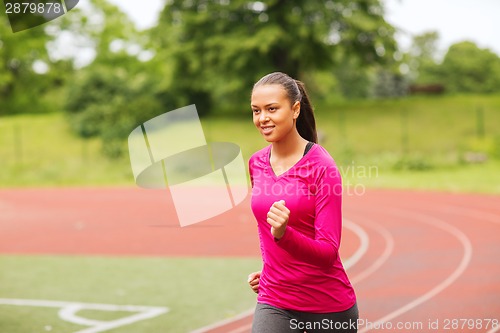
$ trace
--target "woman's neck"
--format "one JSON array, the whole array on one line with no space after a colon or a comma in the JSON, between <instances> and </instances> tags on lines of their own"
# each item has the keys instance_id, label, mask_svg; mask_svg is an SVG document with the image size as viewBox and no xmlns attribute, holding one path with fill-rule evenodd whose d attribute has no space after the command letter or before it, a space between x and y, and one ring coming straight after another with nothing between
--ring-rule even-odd
<instances>
[{"instance_id":1,"label":"woman's neck","mask_svg":"<svg viewBox=\"0 0 500 333\"><path fill-rule=\"evenodd\" d=\"M287 136L281 140L272 143L271 151L271 155L276 158L286 158L296 154L302 154L306 145L308 141L301 137L298 132L295 130Z\"/></svg>"}]
</instances>

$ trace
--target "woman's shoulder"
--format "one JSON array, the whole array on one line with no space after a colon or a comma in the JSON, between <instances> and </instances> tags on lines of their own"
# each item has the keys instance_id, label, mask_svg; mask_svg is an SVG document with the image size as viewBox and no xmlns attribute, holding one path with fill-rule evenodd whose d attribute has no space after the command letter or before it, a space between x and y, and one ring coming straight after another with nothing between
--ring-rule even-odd
<instances>
[{"instance_id":1,"label":"woman's shoulder","mask_svg":"<svg viewBox=\"0 0 500 333\"><path fill-rule=\"evenodd\" d=\"M322 165L329 166L336 166L335 162L333 158L329 152L321 145L317 143L311 148L310 154L311 152L311 158Z\"/></svg>"},{"instance_id":2,"label":"woman's shoulder","mask_svg":"<svg viewBox=\"0 0 500 333\"><path fill-rule=\"evenodd\" d=\"M321 182L325 180L329 182L337 182L341 178L340 171L337 166L333 158L327 150L322 146L316 143L310 151L311 155L310 160L314 162L310 164L314 167L313 168L314 182Z\"/></svg>"}]
</instances>

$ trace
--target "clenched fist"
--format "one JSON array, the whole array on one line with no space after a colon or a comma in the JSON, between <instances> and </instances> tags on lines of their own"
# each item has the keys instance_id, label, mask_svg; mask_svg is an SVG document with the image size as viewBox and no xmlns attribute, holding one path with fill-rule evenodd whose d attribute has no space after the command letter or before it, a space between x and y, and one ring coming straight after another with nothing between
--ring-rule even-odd
<instances>
[{"instance_id":1,"label":"clenched fist","mask_svg":"<svg viewBox=\"0 0 500 333\"><path fill-rule=\"evenodd\" d=\"M248 282L252 290L256 293L258 293L261 271L257 271L259 272L254 272L249 275L248 278Z\"/></svg>"},{"instance_id":2,"label":"clenched fist","mask_svg":"<svg viewBox=\"0 0 500 333\"><path fill-rule=\"evenodd\" d=\"M274 202L267 214L267 222L271 227L271 233L276 239L280 239L284 235L287 225L289 219L290 211L285 205L285 200L279 200L281 201Z\"/></svg>"}]
</instances>

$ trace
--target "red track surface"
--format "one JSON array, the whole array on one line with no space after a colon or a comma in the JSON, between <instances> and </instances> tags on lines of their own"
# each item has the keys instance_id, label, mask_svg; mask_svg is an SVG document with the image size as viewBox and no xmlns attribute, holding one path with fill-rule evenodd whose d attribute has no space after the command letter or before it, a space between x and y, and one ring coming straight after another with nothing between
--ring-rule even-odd
<instances>
[{"instance_id":1,"label":"red track surface","mask_svg":"<svg viewBox=\"0 0 500 333\"><path fill-rule=\"evenodd\" d=\"M345 196L344 201L344 215L364 230L368 237L368 250L348 271L357 292L360 318L373 324L379 320L386 322L384 329L373 329L372 332L495 332L486 319L500 320L500 196L462 195L404 191L372 190L361 196ZM256 230L247 200L236 208L209 221L183 228L178 226L174 208L166 191L154 191L135 189L47 189L41 190L0 190L0 254L85 254L132 255L259 256ZM209 332L250 332L251 315L214 329ZM347 259L361 244L357 235L346 228L343 235L342 256ZM405 329L397 328L398 323L421 326ZM365 324L360 326L360 332L367 331ZM438 329L428 325L438 321ZM461 319L475 319L474 324Z\"/></svg>"}]
</instances>

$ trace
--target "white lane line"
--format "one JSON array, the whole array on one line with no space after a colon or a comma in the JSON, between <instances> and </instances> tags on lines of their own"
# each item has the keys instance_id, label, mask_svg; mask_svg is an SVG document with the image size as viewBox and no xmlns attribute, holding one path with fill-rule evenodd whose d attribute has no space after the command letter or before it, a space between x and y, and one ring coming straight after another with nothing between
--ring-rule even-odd
<instances>
[{"instance_id":1,"label":"white lane line","mask_svg":"<svg viewBox=\"0 0 500 333\"><path fill-rule=\"evenodd\" d=\"M0 298L0 305L27 306L60 308L59 315L62 320L80 325L89 326L93 326L73 333L95 333L102 332L127 325L143 320L152 318L168 312L170 310L165 307L158 307L127 305L121 305L89 303L43 300L21 299L8 299ZM93 320L77 316L76 313L81 310L117 311L136 312L136 314L109 321L103 321Z\"/></svg>"},{"instance_id":2,"label":"white lane line","mask_svg":"<svg viewBox=\"0 0 500 333\"><path fill-rule=\"evenodd\" d=\"M403 218L408 218L408 216L412 216L419 221L441 229L455 236L462 244L464 251L463 256L459 264L452 274L436 286L426 293L407 304L381 318L376 321L377 324L372 327L379 327L376 325L387 322L407 312L432 298L448 287L460 277L466 269L469 264L472 257L472 246L470 241L466 235L462 231L438 218L431 216L403 210L392 209L391 212ZM370 331L370 327L366 327L358 332L360 333Z\"/></svg>"},{"instance_id":3,"label":"white lane line","mask_svg":"<svg viewBox=\"0 0 500 333\"><path fill-rule=\"evenodd\" d=\"M373 264L351 279L350 280L352 284L356 284L360 282L378 270L389 258L393 252L394 248L394 239L387 229L383 227L379 224L370 220L370 225L373 227L375 231L382 235L385 241L386 245L383 252L377 259Z\"/></svg>"},{"instance_id":4,"label":"white lane line","mask_svg":"<svg viewBox=\"0 0 500 333\"><path fill-rule=\"evenodd\" d=\"M139 321L153 318L167 312L164 309L158 308L154 309L151 309L147 311L141 312L130 316L115 320L104 323L102 325L96 326L86 329L81 330L74 333L95 333L102 332L123 326L132 324Z\"/></svg>"},{"instance_id":5,"label":"white lane line","mask_svg":"<svg viewBox=\"0 0 500 333\"><path fill-rule=\"evenodd\" d=\"M481 211L477 209L469 209L453 205L445 206L446 211L450 211L457 215L457 211L468 216L476 219L480 219L496 224L500 224L500 215L487 212ZM494 333L500 331L500 324L499 326L490 328L486 333Z\"/></svg>"},{"instance_id":6,"label":"white lane line","mask_svg":"<svg viewBox=\"0 0 500 333\"><path fill-rule=\"evenodd\" d=\"M73 304L62 307L58 313L59 317L65 321L85 326L97 326L101 325L106 322L98 320L94 320L86 318L81 317L75 314L79 311L85 308L79 304Z\"/></svg>"},{"instance_id":7,"label":"white lane line","mask_svg":"<svg viewBox=\"0 0 500 333\"><path fill-rule=\"evenodd\" d=\"M500 215L482 211L475 209L468 209L461 207L451 205L444 207L446 208L442 211L451 212L457 215L457 211L460 211L470 216L470 217L482 219L496 224L500 224Z\"/></svg>"},{"instance_id":8,"label":"white lane line","mask_svg":"<svg viewBox=\"0 0 500 333\"><path fill-rule=\"evenodd\" d=\"M369 246L369 239L368 235L364 229L357 224L348 219L344 219L343 226L348 229L355 233L360 240L360 245L353 255L344 261L345 270L355 265L362 257L367 251ZM223 326L250 316L254 314L254 308L248 310L233 317L222 320L200 328L190 332L191 333L203 333ZM229 332L230 333L237 333L244 332L251 328L252 324L247 324Z\"/></svg>"},{"instance_id":9,"label":"white lane line","mask_svg":"<svg viewBox=\"0 0 500 333\"><path fill-rule=\"evenodd\" d=\"M346 269L350 268L356 264L364 255L367 251L369 246L369 239L368 235L364 229L357 224L349 220L344 218L344 227L350 230L355 233L360 240L360 245L353 255L344 261L344 268Z\"/></svg>"}]
</instances>

